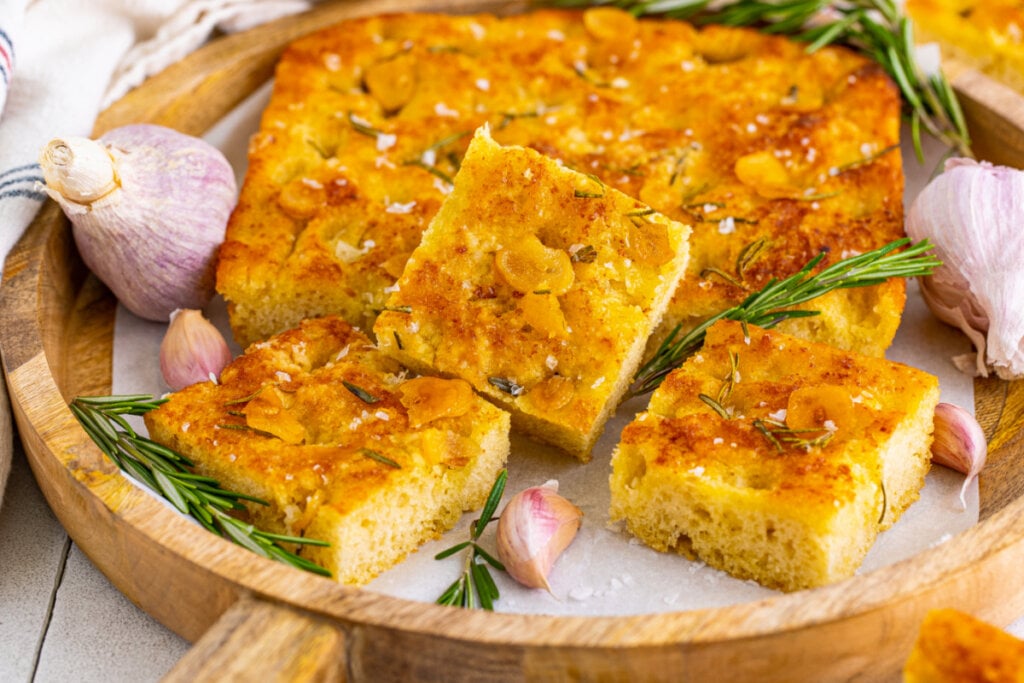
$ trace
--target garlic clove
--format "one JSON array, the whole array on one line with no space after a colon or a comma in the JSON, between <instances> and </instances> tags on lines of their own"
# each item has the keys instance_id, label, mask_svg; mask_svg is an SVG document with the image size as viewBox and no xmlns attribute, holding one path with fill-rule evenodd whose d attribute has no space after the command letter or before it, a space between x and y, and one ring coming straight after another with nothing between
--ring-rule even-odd
<instances>
[{"instance_id":1,"label":"garlic clove","mask_svg":"<svg viewBox=\"0 0 1024 683\"><path fill-rule=\"evenodd\" d=\"M1024 316L1019 314L1024 293L1024 234L1020 231L1019 217L1024 214L1024 171L966 159L950 159L946 163L944 172L931 181L917 197L907 213L906 231L915 240L930 239L935 246L934 254L944 262L933 275L921 281L925 301L940 319L963 330L970 338L977 351L977 373L985 376L992 370L1005 380L1024 376Z\"/></svg>"},{"instance_id":2,"label":"garlic clove","mask_svg":"<svg viewBox=\"0 0 1024 683\"><path fill-rule=\"evenodd\" d=\"M581 525L583 512L558 493L558 481L549 481L543 485L525 489L511 498L499 518L497 530L497 552L507 571L516 581L528 587L551 590L547 578L555 561L573 540Z\"/></svg>"},{"instance_id":3,"label":"garlic clove","mask_svg":"<svg viewBox=\"0 0 1024 683\"><path fill-rule=\"evenodd\" d=\"M160 366L164 380L174 392L192 384L208 380L216 382L221 371L232 359L232 355L222 333L197 310L179 309L171 313L171 320L160 347Z\"/></svg>"},{"instance_id":4,"label":"garlic clove","mask_svg":"<svg viewBox=\"0 0 1024 683\"><path fill-rule=\"evenodd\" d=\"M960 503L966 508L965 496L967 487L980 472L986 463L987 445L984 433L978 422L969 412L958 406L948 403L940 403L936 406L934 420L934 436L931 449L932 461L967 475L960 492Z\"/></svg>"}]
</instances>

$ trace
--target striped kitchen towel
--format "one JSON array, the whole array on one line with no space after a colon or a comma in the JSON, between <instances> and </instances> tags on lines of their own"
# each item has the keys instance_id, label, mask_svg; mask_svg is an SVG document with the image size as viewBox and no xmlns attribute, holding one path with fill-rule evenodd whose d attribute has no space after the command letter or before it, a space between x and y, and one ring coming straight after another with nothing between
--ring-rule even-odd
<instances>
[{"instance_id":1,"label":"striped kitchen towel","mask_svg":"<svg viewBox=\"0 0 1024 683\"><path fill-rule=\"evenodd\" d=\"M14 55L13 42L9 32L0 25L0 111L3 111L3 106L6 101L6 97L9 87L11 75L14 63Z\"/></svg>"},{"instance_id":2,"label":"striped kitchen towel","mask_svg":"<svg viewBox=\"0 0 1024 683\"><path fill-rule=\"evenodd\" d=\"M230 31L248 27L308 8L308 0L0 0L0 273L4 258L47 198L38 186L42 179L37 161L41 149L53 136L88 136L100 108L150 76L200 46L215 30ZM10 439L9 417L4 396L0 395L0 439ZM4 446L0 443L0 503L9 464L4 462Z\"/></svg>"}]
</instances>

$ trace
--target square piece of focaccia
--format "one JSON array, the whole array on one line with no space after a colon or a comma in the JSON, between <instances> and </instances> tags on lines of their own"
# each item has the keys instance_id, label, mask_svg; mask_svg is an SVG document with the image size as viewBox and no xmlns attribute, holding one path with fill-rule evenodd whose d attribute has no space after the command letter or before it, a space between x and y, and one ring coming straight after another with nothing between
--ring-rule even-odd
<instances>
[{"instance_id":1,"label":"square piece of focaccia","mask_svg":"<svg viewBox=\"0 0 1024 683\"><path fill-rule=\"evenodd\" d=\"M678 322L688 327L737 302L772 278L791 274L824 249L831 260L876 248L902 235L902 171L898 143L900 102L897 90L877 65L845 49L830 47L808 54L805 45L743 29L711 26L699 30L681 21L643 20L606 6L582 12L542 11L500 19L490 16L398 15L351 20L300 39L286 50L278 67L272 96L250 148L248 172L219 257L217 288L227 299L235 337L244 345L318 314L336 313L369 330L420 237L448 193L474 130L487 122L499 144L528 146L635 198L668 217L693 226L690 266L665 317L663 329ZM784 322L784 331L877 356L891 343L903 307L904 285L898 278L874 288L837 291L811 304L822 316Z\"/></svg>"},{"instance_id":2,"label":"square piece of focaccia","mask_svg":"<svg viewBox=\"0 0 1024 683\"><path fill-rule=\"evenodd\" d=\"M1024 4L1017 0L907 0L906 10L912 19L917 30L915 37L918 43L938 42L944 57L956 59L1000 81L1024 95Z\"/></svg>"},{"instance_id":3,"label":"square piece of focaccia","mask_svg":"<svg viewBox=\"0 0 1024 683\"><path fill-rule=\"evenodd\" d=\"M264 499L269 505L249 504L252 519L262 529L330 541L331 547L302 546L300 554L330 570L339 582L362 584L398 562L425 541L452 527L463 511L481 507L509 452L509 415L475 395L466 381L406 377L399 365L376 350L366 337L337 317L313 319L250 348L222 371L219 384L202 381L170 396L170 401L144 416L152 438L192 459L200 472L218 479L225 487Z\"/></svg>"},{"instance_id":4,"label":"square piece of focaccia","mask_svg":"<svg viewBox=\"0 0 1024 683\"><path fill-rule=\"evenodd\" d=\"M472 140L451 192L413 253L374 329L380 349L420 372L462 377L481 393L512 412L512 424L587 461L604 424L628 386L652 329L657 325L686 265L689 227L670 220L594 178L563 167L535 151L520 147L500 147L483 128Z\"/></svg>"},{"instance_id":5,"label":"square piece of focaccia","mask_svg":"<svg viewBox=\"0 0 1024 683\"><path fill-rule=\"evenodd\" d=\"M1024 642L1005 631L962 611L947 608L931 610L925 617L913 649L905 664L902 679L904 683L1024 683Z\"/></svg>"},{"instance_id":6,"label":"square piece of focaccia","mask_svg":"<svg viewBox=\"0 0 1024 683\"><path fill-rule=\"evenodd\" d=\"M703 348L667 377L653 395L649 408L625 428L613 458L611 518L626 521L629 530L656 550L678 552L745 579L787 591L824 585L853 575L881 530L889 528L918 496L930 464L933 415L939 392L937 379L927 373L887 360L860 356L779 333L724 320L709 328Z\"/></svg>"}]
</instances>

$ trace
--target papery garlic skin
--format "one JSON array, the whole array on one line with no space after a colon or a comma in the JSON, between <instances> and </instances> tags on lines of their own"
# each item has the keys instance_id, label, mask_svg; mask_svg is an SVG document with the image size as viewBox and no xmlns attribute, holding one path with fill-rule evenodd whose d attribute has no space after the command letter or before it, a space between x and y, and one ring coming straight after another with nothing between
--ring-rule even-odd
<instances>
[{"instance_id":1,"label":"papery garlic skin","mask_svg":"<svg viewBox=\"0 0 1024 683\"><path fill-rule=\"evenodd\" d=\"M40 160L48 194L59 204L72 222L75 241L84 261L130 311L144 318L166 322L174 309L198 309L208 304L214 292L214 259L238 193L233 169L218 149L204 141L161 126L142 124L115 128L96 140L71 137L52 140L43 150Z\"/></svg>"},{"instance_id":2,"label":"papery garlic skin","mask_svg":"<svg viewBox=\"0 0 1024 683\"><path fill-rule=\"evenodd\" d=\"M915 240L930 239L935 245L934 254L944 262L933 275L922 279L921 287L924 300L938 318L961 329L977 348L976 374L987 376L990 369L1004 379L1024 377L1024 193L1024 171L966 159L952 159L946 162L945 171L928 184L911 206L906 223L907 234Z\"/></svg>"},{"instance_id":3,"label":"papery garlic skin","mask_svg":"<svg viewBox=\"0 0 1024 683\"><path fill-rule=\"evenodd\" d=\"M574 539L582 523L582 511L558 493L558 481L549 481L543 485L525 489L511 498L499 518L497 530L497 552L508 573L517 581L527 587L551 590L547 578L555 561Z\"/></svg>"},{"instance_id":4,"label":"papery garlic skin","mask_svg":"<svg viewBox=\"0 0 1024 683\"><path fill-rule=\"evenodd\" d=\"M164 380L173 391L178 391L192 384L211 380L216 381L222 370L232 359L232 354L223 336L217 328L205 318L199 310L184 309L171 312L171 320L160 347L160 366Z\"/></svg>"},{"instance_id":5,"label":"papery garlic skin","mask_svg":"<svg viewBox=\"0 0 1024 683\"><path fill-rule=\"evenodd\" d=\"M933 462L953 469L966 475L960 494L961 504L966 508L965 494L968 486L984 467L987 457L987 443L983 430L973 415L959 406L948 403L940 403L936 406L934 418L934 432L931 450Z\"/></svg>"}]
</instances>

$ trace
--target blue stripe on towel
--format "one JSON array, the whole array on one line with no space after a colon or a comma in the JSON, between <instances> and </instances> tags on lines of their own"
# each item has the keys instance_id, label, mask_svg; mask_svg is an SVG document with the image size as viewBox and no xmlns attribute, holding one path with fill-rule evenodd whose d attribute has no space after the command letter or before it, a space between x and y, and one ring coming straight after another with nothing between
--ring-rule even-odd
<instances>
[{"instance_id":1,"label":"blue stripe on towel","mask_svg":"<svg viewBox=\"0 0 1024 683\"><path fill-rule=\"evenodd\" d=\"M15 178L0 182L0 189L20 183L29 182L36 183L45 181L41 175L32 175L30 176L24 176Z\"/></svg>"},{"instance_id":2,"label":"blue stripe on towel","mask_svg":"<svg viewBox=\"0 0 1024 683\"><path fill-rule=\"evenodd\" d=\"M44 193L32 190L20 189L15 189L4 192L0 192L0 200L17 197L29 199L35 201L42 202L47 199L47 195Z\"/></svg>"},{"instance_id":3,"label":"blue stripe on towel","mask_svg":"<svg viewBox=\"0 0 1024 683\"><path fill-rule=\"evenodd\" d=\"M0 179L2 179L10 174L32 170L40 170L40 165L37 163L31 163L7 169L6 171L0 172Z\"/></svg>"}]
</instances>

